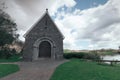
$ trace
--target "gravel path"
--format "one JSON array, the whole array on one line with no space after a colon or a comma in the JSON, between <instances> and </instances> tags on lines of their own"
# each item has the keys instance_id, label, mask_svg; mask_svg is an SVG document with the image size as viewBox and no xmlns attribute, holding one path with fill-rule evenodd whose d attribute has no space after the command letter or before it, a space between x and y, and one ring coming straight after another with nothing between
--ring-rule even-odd
<instances>
[{"instance_id":1,"label":"gravel path","mask_svg":"<svg viewBox=\"0 0 120 80\"><path fill-rule=\"evenodd\" d=\"M0 79L1 80L49 80L54 71L57 66L65 62L67 60L56 60L58 61L47 59L43 59L45 60L41 60L33 62L19 62L14 64L18 64L20 67L20 71L17 72L9 75L5 77Z\"/></svg>"}]
</instances>

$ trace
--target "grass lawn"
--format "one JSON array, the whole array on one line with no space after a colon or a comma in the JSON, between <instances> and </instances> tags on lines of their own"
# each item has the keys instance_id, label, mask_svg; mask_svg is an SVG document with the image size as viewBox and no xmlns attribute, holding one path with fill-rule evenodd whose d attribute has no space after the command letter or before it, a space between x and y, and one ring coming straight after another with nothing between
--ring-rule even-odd
<instances>
[{"instance_id":1,"label":"grass lawn","mask_svg":"<svg viewBox=\"0 0 120 80\"><path fill-rule=\"evenodd\" d=\"M19 55L15 55L13 56L8 59L0 59L0 62L14 62L21 61L22 60Z\"/></svg>"},{"instance_id":2,"label":"grass lawn","mask_svg":"<svg viewBox=\"0 0 120 80\"><path fill-rule=\"evenodd\" d=\"M18 65L12 64L0 64L0 78L8 75L9 74L19 71L19 69Z\"/></svg>"},{"instance_id":3,"label":"grass lawn","mask_svg":"<svg viewBox=\"0 0 120 80\"><path fill-rule=\"evenodd\" d=\"M56 68L56 69L50 80L120 80L120 65L111 66L107 65L98 65L98 64L94 62L90 62L89 60L89 62L81 60L76 59L72 59L72 60L63 64Z\"/></svg>"}]
</instances>

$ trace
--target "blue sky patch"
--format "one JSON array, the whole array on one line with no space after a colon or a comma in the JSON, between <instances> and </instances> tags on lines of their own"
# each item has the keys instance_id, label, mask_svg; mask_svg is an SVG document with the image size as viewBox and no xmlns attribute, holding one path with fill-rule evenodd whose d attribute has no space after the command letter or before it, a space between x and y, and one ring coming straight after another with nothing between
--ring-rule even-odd
<instances>
[{"instance_id":1,"label":"blue sky patch","mask_svg":"<svg viewBox=\"0 0 120 80\"><path fill-rule=\"evenodd\" d=\"M109 0L75 0L77 3L75 7L76 8L77 8L81 10L88 9L92 7L95 7L99 5L103 5Z\"/></svg>"}]
</instances>

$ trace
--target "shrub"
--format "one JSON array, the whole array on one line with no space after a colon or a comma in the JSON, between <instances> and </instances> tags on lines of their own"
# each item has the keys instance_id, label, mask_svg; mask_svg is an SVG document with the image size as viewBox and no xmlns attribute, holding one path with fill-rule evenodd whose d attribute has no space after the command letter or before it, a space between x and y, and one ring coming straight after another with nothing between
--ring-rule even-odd
<instances>
[{"instance_id":1,"label":"shrub","mask_svg":"<svg viewBox=\"0 0 120 80\"><path fill-rule=\"evenodd\" d=\"M9 48L5 48L1 50L0 53L0 58L4 58L7 59L11 56L11 52Z\"/></svg>"},{"instance_id":2,"label":"shrub","mask_svg":"<svg viewBox=\"0 0 120 80\"><path fill-rule=\"evenodd\" d=\"M97 60L101 59L100 58L100 55L91 53L86 53L83 58L84 59Z\"/></svg>"},{"instance_id":3,"label":"shrub","mask_svg":"<svg viewBox=\"0 0 120 80\"><path fill-rule=\"evenodd\" d=\"M4 48L0 50L0 58L4 59L8 59L9 58L17 53L15 49L10 50L9 48Z\"/></svg>"},{"instance_id":4,"label":"shrub","mask_svg":"<svg viewBox=\"0 0 120 80\"><path fill-rule=\"evenodd\" d=\"M72 53L64 53L64 58L68 59L75 58L83 59L96 60L100 59L100 55L94 53L90 53L78 52L72 52L74 53L70 52Z\"/></svg>"},{"instance_id":5,"label":"shrub","mask_svg":"<svg viewBox=\"0 0 120 80\"><path fill-rule=\"evenodd\" d=\"M82 53L65 53L64 56L64 58L68 59L73 58L81 58L85 55Z\"/></svg>"}]
</instances>

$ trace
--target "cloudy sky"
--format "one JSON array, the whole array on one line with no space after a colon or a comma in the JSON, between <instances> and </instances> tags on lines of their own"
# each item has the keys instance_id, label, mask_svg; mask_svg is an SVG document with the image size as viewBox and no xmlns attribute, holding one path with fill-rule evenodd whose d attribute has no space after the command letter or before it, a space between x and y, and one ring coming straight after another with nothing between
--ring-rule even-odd
<instances>
[{"instance_id":1,"label":"cloudy sky","mask_svg":"<svg viewBox=\"0 0 120 80\"><path fill-rule=\"evenodd\" d=\"M42 15L45 11L46 8L50 9L49 10L50 15L58 27L64 35L65 36L64 43L64 48L69 49L77 49L75 50L82 49L95 49L108 48L112 48L117 49L120 44L120 0L0 0L0 4L1 3L5 2L5 6L7 7L5 10L14 20L18 25L18 32L21 36L20 37L21 40L24 40L23 35Z\"/></svg>"}]
</instances>

